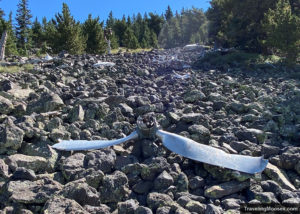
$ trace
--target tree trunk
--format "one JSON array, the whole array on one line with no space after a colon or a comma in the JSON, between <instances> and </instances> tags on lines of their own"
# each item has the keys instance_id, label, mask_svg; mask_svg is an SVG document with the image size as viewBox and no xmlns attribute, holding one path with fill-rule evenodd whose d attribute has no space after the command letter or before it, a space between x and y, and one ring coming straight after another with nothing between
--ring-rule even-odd
<instances>
[{"instance_id":1,"label":"tree trunk","mask_svg":"<svg viewBox=\"0 0 300 214\"><path fill-rule=\"evenodd\" d=\"M0 61L4 60L5 56L5 48L7 37L7 31L4 31L1 38L0 45Z\"/></svg>"}]
</instances>

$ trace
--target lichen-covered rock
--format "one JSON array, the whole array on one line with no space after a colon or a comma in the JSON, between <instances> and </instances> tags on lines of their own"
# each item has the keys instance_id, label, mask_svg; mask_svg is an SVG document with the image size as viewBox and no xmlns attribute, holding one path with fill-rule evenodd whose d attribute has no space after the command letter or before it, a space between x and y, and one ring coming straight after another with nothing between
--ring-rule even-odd
<instances>
[{"instance_id":1,"label":"lichen-covered rock","mask_svg":"<svg viewBox=\"0 0 300 214\"><path fill-rule=\"evenodd\" d=\"M165 189L171 185L172 185L174 181L172 177L168 172L164 171L154 180L154 188L158 190Z\"/></svg>"},{"instance_id":2,"label":"lichen-covered rock","mask_svg":"<svg viewBox=\"0 0 300 214\"><path fill-rule=\"evenodd\" d=\"M83 208L90 214L108 214L112 213L109 211L111 210L109 206L108 208L108 206L104 204L99 204L101 205L95 206L85 205Z\"/></svg>"},{"instance_id":3,"label":"lichen-covered rock","mask_svg":"<svg viewBox=\"0 0 300 214\"><path fill-rule=\"evenodd\" d=\"M81 172L82 173L84 171L84 167L83 167L85 155L81 153L77 153L75 154L70 156L64 160L62 161L61 168L63 174L66 180L70 181L78 179Z\"/></svg>"},{"instance_id":4,"label":"lichen-covered rock","mask_svg":"<svg viewBox=\"0 0 300 214\"><path fill-rule=\"evenodd\" d=\"M23 140L24 135L24 131L16 126L14 125L12 121L8 121L3 130L0 129L0 154L6 154L4 153L11 154L16 153L19 148L21 147Z\"/></svg>"},{"instance_id":5,"label":"lichen-covered rock","mask_svg":"<svg viewBox=\"0 0 300 214\"><path fill-rule=\"evenodd\" d=\"M128 179L125 174L119 171L115 171L112 175L106 175L103 179L102 184L100 187L100 192L101 202L106 203L115 202L119 202L127 198L131 191L129 190L128 185Z\"/></svg>"},{"instance_id":6,"label":"lichen-covered rock","mask_svg":"<svg viewBox=\"0 0 300 214\"><path fill-rule=\"evenodd\" d=\"M64 104L63 100L57 94L53 93L44 92L41 96L40 99L34 102L30 103L29 104L27 107L27 112L30 114L34 112L38 113L54 111L62 109L61 108Z\"/></svg>"},{"instance_id":7,"label":"lichen-covered rock","mask_svg":"<svg viewBox=\"0 0 300 214\"><path fill-rule=\"evenodd\" d=\"M137 193L140 194L148 193L151 189L153 186L153 182L149 181L145 181L141 180L141 181L132 186L132 190Z\"/></svg>"},{"instance_id":8,"label":"lichen-covered rock","mask_svg":"<svg viewBox=\"0 0 300 214\"><path fill-rule=\"evenodd\" d=\"M18 167L11 177L11 179L16 180L29 180L33 181L37 178L33 170L24 168L25 167Z\"/></svg>"},{"instance_id":9,"label":"lichen-covered rock","mask_svg":"<svg viewBox=\"0 0 300 214\"><path fill-rule=\"evenodd\" d=\"M48 167L50 171L54 171L56 164L57 159L58 161L58 152L48 145L48 142L39 141L37 144L27 143L21 148L22 154L30 156L37 156L42 157L46 159L48 163Z\"/></svg>"},{"instance_id":10,"label":"lichen-covered rock","mask_svg":"<svg viewBox=\"0 0 300 214\"><path fill-rule=\"evenodd\" d=\"M208 144L207 143L209 142L210 138L210 133L209 129L208 129L205 127L201 125L197 125L195 124L191 126L188 129L191 134L195 136L195 137L192 136L194 140L197 140L201 142L202 143Z\"/></svg>"},{"instance_id":11,"label":"lichen-covered rock","mask_svg":"<svg viewBox=\"0 0 300 214\"><path fill-rule=\"evenodd\" d=\"M10 100L4 97L0 96L0 114L8 114L12 112L14 108L14 106Z\"/></svg>"},{"instance_id":12,"label":"lichen-covered rock","mask_svg":"<svg viewBox=\"0 0 300 214\"><path fill-rule=\"evenodd\" d=\"M267 176L277 182L283 188L290 190L296 190L296 189L293 184L291 184L284 172L274 165L270 163L269 162L264 172Z\"/></svg>"},{"instance_id":13,"label":"lichen-covered rock","mask_svg":"<svg viewBox=\"0 0 300 214\"><path fill-rule=\"evenodd\" d=\"M82 206L86 205L97 206L101 203L100 202L99 194L96 189L88 185L85 181L85 179L82 179L74 181L67 183L59 194L62 194L64 197L72 199L79 203Z\"/></svg>"},{"instance_id":14,"label":"lichen-covered rock","mask_svg":"<svg viewBox=\"0 0 300 214\"><path fill-rule=\"evenodd\" d=\"M115 150L109 149L100 149L102 150L98 150L90 152L85 156L84 161L84 166L87 168L95 168L95 169L103 171L104 173L111 172L114 167L116 159L116 155L114 151Z\"/></svg>"},{"instance_id":15,"label":"lichen-covered rock","mask_svg":"<svg viewBox=\"0 0 300 214\"><path fill-rule=\"evenodd\" d=\"M81 105L80 105L73 107L70 111L68 115L68 118L69 122L74 123L72 122L79 121L83 121L84 119L85 112L84 111Z\"/></svg>"},{"instance_id":16,"label":"lichen-covered rock","mask_svg":"<svg viewBox=\"0 0 300 214\"><path fill-rule=\"evenodd\" d=\"M44 179L33 181L26 180L24 181L11 181L9 182L7 187L7 191L10 196L10 200L11 200L18 203L31 204L43 204L56 193L57 193L62 189L62 185L59 183L50 179Z\"/></svg>"},{"instance_id":17,"label":"lichen-covered rock","mask_svg":"<svg viewBox=\"0 0 300 214\"><path fill-rule=\"evenodd\" d=\"M206 205L199 203L201 202L190 200L186 205L185 207L188 211L198 213L204 213L205 209L206 209Z\"/></svg>"},{"instance_id":18,"label":"lichen-covered rock","mask_svg":"<svg viewBox=\"0 0 300 214\"><path fill-rule=\"evenodd\" d=\"M198 90L193 90L189 92L188 91L185 95L184 93L183 100L188 103L193 103L197 101L201 101L205 99L206 97L204 93Z\"/></svg>"},{"instance_id":19,"label":"lichen-covered rock","mask_svg":"<svg viewBox=\"0 0 300 214\"><path fill-rule=\"evenodd\" d=\"M156 175L169 168L170 166L170 165L165 158L161 157L154 157L156 158L147 159L144 163L148 165L143 165L143 167L141 173L141 177L145 180L155 180L153 179L157 176Z\"/></svg>"},{"instance_id":20,"label":"lichen-covered rock","mask_svg":"<svg viewBox=\"0 0 300 214\"><path fill-rule=\"evenodd\" d=\"M212 186L206 189L204 193L205 197L211 198L215 199L224 197L225 196L239 192L246 188L250 185L248 181L244 182L231 181L220 184Z\"/></svg>"},{"instance_id":21,"label":"lichen-covered rock","mask_svg":"<svg viewBox=\"0 0 300 214\"><path fill-rule=\"evenodd\" d=\"M205 214L223 214L224 212L224 210L219 206L213 205L215 204L208 204L206 207Z\"/></svg>"},{"instance_id":22,"label":"lichen-covered rock","mask_svg":"<svg viewBox=\"0 0 300 214\"><path fill-rule=\"evenodd\" d=\"M178 192L183 192L188 191L189 182L188 178L185 173L181 172L181 174L180 172L176 179L176 187Z\"/></svg>"},{"instance_id":23,"label":"lichen-covered rock","mask_svg":"<svg viewBox=\"0 0 300 214\"><path fill-rule=\"evenodd\" d=\"M25 167L25 168L33 170L35 172L39 172L37 173L48 171L49 169L47 160L45 158L36 156L31 156L20 154L16 154L8 156L6 161L10 166L10 163L16 163L18 167Z\"/></svg>"},{"instance_id":24,"label":"lichen-covered rock","mask_svg":"<svg viewBox=\"0 0 300 214\"><path fill-rule=\"evenodd\" d=\"M0 177L4 178L8 178L9 174L9 170L8 166L4 161L3 159L0 159Z\"/></svg>"},{"instance_id":25,"label":"lichen-covered rock","mask_svg":"<svg viewBox=\"0 0 300 214\"><path fill-rule=\"evenodd\" d=\"M138 208L138 204L140 204L135 200L131 199L123 202L119 202L117 206L118 208L118 214L134 214L136 209Z\"/></svg>"},{"instance_id":26,"label":"lichen-covered rock","mask_svg":"<svg viewBox=\"0 0 300 214\"><path fill-rule=\"evenodd\" d=\"M153 214L152 210L150 208L142 206L140 206L135 210L134 214Z\"/></svg>"},{"instance_id":27,"label":"lichen-covered rock","mask_svg":"<svg viewBox=\"0 0 300 214\"><path fill-rule=\"evenodd\" d=\"M262 203L265 204L279 204L278 199L277 201L276 197L273 192L260 192L255 194L255 199L256 199Z\"/></svg>"},{"instance_id":28,"label":"lichen-covered rock","mask_svg":"<svg viewBox=\"0 0 300 214\"><path fill-rule=\"evenodd\" d=\"M160 193L155 193L149 193L147 197L147 201L148 207L149 207L154 211L156 211L157 208L165 206L171 206L175 204L175 203L169 195Z\"/></svg>"},{"instance_id":29,"label":"lichen-covered rock","mask_svg":"<svg viewBox=\"0 0 300 214\"><path fill-rule=\"evenodd\" d=\"M61 196L54 196L53 198L49 199L45 205L44 204L43 210L45 214L49 214L66 213L86 214L89 214L89 212L87 211L75 201L70 199L65 198Z\"/></svg>"}]
</instances>

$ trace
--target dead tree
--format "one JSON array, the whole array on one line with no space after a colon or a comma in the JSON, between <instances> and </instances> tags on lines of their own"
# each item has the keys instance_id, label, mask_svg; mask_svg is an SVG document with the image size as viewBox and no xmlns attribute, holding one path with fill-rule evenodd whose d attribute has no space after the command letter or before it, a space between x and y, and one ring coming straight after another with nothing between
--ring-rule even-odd
<instances>
[{"instance_id":1,"label":"dead tree","mask_svg":"<svg viewBox=\"0 0 300 214\"><path fill-rule=\"evenodd\" d=\"M2 34L1 40L0 43L0 61L4 60L5 56L5 49L7 37L7 31L4 31Z\"/></svg>"}]
</instances>

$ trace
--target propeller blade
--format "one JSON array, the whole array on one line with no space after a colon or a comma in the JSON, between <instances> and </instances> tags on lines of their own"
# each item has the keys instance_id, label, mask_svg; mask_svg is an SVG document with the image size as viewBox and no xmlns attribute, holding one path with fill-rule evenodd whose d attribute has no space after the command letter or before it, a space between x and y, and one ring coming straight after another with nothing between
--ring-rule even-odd
<instances>
[{"instance_id":1,"label":"propeller blade","mask_svg":"<svg viewBox=\"0 0 300 214\"><path fill-rule=\"evenodd\" d=\"M104 148L118 144L134 139L138 137L136 130L129 135L123 138L115 140L97 140L93 141L81 140L65 140L53 145L52 147L59 150L71 151L82 150L90 150Z\"/></svg>"},{"instance_id":2,"label":"propeller blade","mask_svg":"<svg viewBox=\"0 0 300 214\"><path fill-rule=\"evenodd\" d=\"M167 132L162 130L158 130L155 135L162 140L163 145L173 152L174 152L187 158L213 165L240 171L253 174L255 173L262 172L265 168L268 162L269 161L260 157L254 157L241 155L231 154L227 153L222 150L206 145L201 144L196 142L192 140L179 135Z\"/></svg>"}]
</instances>

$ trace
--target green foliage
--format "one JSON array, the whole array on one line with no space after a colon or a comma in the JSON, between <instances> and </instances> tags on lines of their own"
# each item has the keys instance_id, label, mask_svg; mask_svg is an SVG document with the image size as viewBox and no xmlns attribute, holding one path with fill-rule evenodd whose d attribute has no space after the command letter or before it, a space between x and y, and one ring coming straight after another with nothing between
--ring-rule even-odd
<instances>
[{"instance_id":1,"label":"green foliage","mask_svg":"<svg viewBox=\"0 0 300 214\"><path fill-rule=\"evenodd\" d=\"M123 43L124 47L126 47L130 49L135 49L139 48L139 44L138 40L135 36L133 30L129 27L128 26L124 33L123 39Z\"/></svg>"},{"instance_id":2,"label":"green foliage","mask_svg":"<svg viewBox=\"0 0 300 214\"><path fill-rule=\"evenodd\" d=\"M191 42L206 43L207 39L207 20L205 15L202 10L194 8L190 10L182 10L180 15L178 14L165 23L158 38L160 46L165 48L169 48L181 46L188 44Z\"/></svg>"},{"instance_id":3,"label":"green foliage","mask_svg":"<svg viewBox=\"0 0 300 214\"><path fill-rule=\"evenodd\" d=\"M18 6L16 18L17 22L16 32L17 40L17 46L19 49L19 53L21 53L23 55L28 55L28 52L31 47L31 44L30 29L32 14L31 16L30 11L28 8L28 0L20 0Z\"/></svg>"},{"instance_id":4,"label":"green foliage","mask_svg":"<svg viewBox=\"0 0 300 214\"><path fill-rule=\"evenodd\" d=\"M12 21L12 12L10 12L9 17L9 19L6 26L7 26L6 29L8 34L7 43L6 41L5 55L9 56L10 55L18 55L17 45L16 44L17 40L15 34L15 32L13 28Z\"/></svg>"},{"instance_id":5,"label":"green foliage","mask_svg":"<svg viewBox=\"0 0 300 214\"><path fill-rule=\"evenodd\" d=\"M290 4L288 0L279 0L274 10L269 10L265 17L264 26L268 36L265 42L266 45L273 48L285 57L285 61L289 64L292 64L296 63L297 59L300 55L300 17L292 14L292 9Z\"/></svg>"},{"instance_id":6,"label":"green foliage","mask_svg":"<svg viewBox=\"0 0 300 214\"><path fill-rule=\"evenodd\" d=\"M165 19L168 21L173 18L173 13L169 5L168 5L167 9L165 13Z\"/></svg>"},{"instance_id":7,"label":"green foliage","mask_svg":"<svg viewBox=\"0 0 300 214\"><path fill-rule=\"evenodd\" d=\"M107 45L104 38L103 23L101 23L99 22L100 18L98 17L94 19L92 18L91 13L88 17L88 18L83 24L82 28L83 30L83 34L87 37L86 46L86 52L96 54L103 54L106 50Z\"/></svg>"},{"instance_id":8,"label":"green foliage","mask_svg":"<svg viewBox=\"0 0 300 214\"><path fill-rule=\"evenodd\" d=\"M254 53L249 53L244 51L240 51L232 50L234 51L225 52L225 53L218 51L209 53L197 61L195 62L194 66L200 68L212 68L223 69L227 70L229 68L238 68L249 69L260 68L264 69L265 68L271 69L275 68L273 64L279 64L281 59L281 58L274 55L267 56L265 55Z\"/></svg>"},{"instance_id":9,"label":"green foliage","mask_svg":"<svg viewBox=\"0 0 300 214\"><path fill-rule=\"evenodd\" d=\"M18 66L0 66L0 73L15 73L25 71L29 71L34 69L34 65L30 64L24 64L26 65Z\"/></svg>"},{"instance_id":10,"label":"green foliage","mask_svg":"<svg viewBox=\"0 0 300 214\"><path fill-rule=\"evenodd\" d=\"M41 23L38 21L37 16L36 18L32 25L31 32L32 42L32 46L35 48L41 48L41 47L43 43L45 34L44 36L43 31L43 29Z\"/></svg>"},{"instance_id":11,"label":"green foliage","mask_svg":"<svg viewBox=\"0 0 300 214\"><path fill-rule=\"evenodd\" d=\"M80 23L75 21L75 19L71 16L69 8L64 2L63 5L62 14L59 14L55 15L56 20L53 20L55 31L50 33L54 33L54 35L52 35L53 43L51 44L54 51L55 52L57 53L63 50L67 51L72 54L81 54L85 50L86 44L86 38L83 36ZM52 31L54 29L48 29Z\"/></svg>"}]
</instances>

